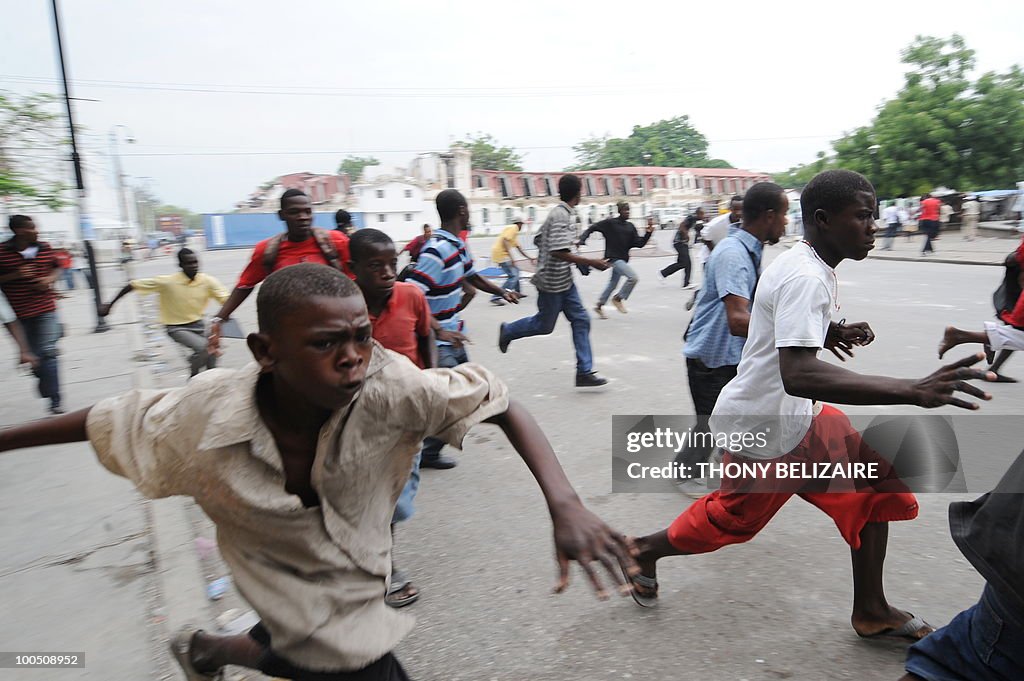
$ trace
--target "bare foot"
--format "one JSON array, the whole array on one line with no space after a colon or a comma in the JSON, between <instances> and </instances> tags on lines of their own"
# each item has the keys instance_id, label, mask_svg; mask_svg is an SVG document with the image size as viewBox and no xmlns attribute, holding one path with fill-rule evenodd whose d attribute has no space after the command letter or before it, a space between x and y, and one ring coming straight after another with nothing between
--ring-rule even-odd
<instances>
[{"instance_id":1,"label":"bare foot","mask_svg":"<svg viewBox=\"0 0 1024 681\"><path fill-rule=\"evenodd\" d=\"M946 352L956 346L964 342L960 330L952 326L946 326L943 337L938 347L938 358L941 359Z\"/></svg>"},{"instance_id":2,"label":"bare foot","mask_svg":"<svg viewBox=\"0 0 1024 681\"><path fill-rule=\"evenodd\" d=\"M892 635L912 641L920 640L936 630L922 620L920 626L908 631L899 631L915 618L912 614L889 606L888 612L880 616L869 614L859 615L855 613L851 618L851 623L855 631L859 636L868 638L888 635Z\"/></svg>"}]
</instances>

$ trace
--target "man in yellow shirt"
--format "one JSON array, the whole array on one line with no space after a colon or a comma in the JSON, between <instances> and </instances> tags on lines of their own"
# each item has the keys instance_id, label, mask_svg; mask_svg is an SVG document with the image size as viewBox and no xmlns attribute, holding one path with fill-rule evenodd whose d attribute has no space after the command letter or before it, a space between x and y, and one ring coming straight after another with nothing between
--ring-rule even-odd
<instances>
[{"instance_id":1,"label":"man in yellow shirt","mask_svg":"<svg viewBox=\"0 0 1024 681\"><path fill-rule=\"evenodd\" d=\"M517 216L510 225L504 228L493 246L491 255L492 263L499 266L507 276L506 280L503 285L504 289L520 293L520 298L525 298L520 289L520 273L514 262L511 249L516 248L524 258L535 264L536 261L523 251L518 241L518 236L524 222L522 218ZM492 296L491 303L499 306L504 305L504 300L498 296Z\"/></svg>"},{"instance_id":2,"label":"man in yellow shirt","mask_svg":"<svg viewBox=\"0 0 1024 681\"><path fill-rule=\"evenodd\" d=\"M220 281L209 275L200 273L198 256L188 248L183 248L177 253L181 272L169 275L133 280L122 289L110 303L100 306L100 316L107 316L117 301L134 290L143 294L158 293L160 300L160 319L172 340L183 345L193 351L190 359L191 376L195 376L204 368L213 368L216 364L216 357L208 354L203 315L209 301L215 300L222 305L230 295Z\"/></svg>"}]
</instances>

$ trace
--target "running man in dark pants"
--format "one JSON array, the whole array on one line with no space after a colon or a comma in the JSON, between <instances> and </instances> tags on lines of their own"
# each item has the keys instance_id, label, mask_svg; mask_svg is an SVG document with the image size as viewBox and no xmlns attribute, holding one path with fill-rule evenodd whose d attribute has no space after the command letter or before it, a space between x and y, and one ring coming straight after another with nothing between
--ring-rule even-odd
<instances>
[{"instance_id":1,"label":"running man in dark pants","mask_svg":"<svg viewBox=\"0 0 1024 681\"><path fill-rule=\"evenodd\" d=\"M56 310L56 296L53 286L60 273L56 256L49 244L38 240L38 232L33 219L25 215L11 215L8 225L13 233L12 238L0 244L0 291L5 295L23 330L31 353L39 360L32 370L39 381L38 388L41 397L50 400L50 414L64 414L59 377L57 341L63 336Z\"/></svg>"},{"instance_id":2,"label":"running man in dark pants","mask_svg":"<svg viewBox=\"0 0 1024 681\"><path fill-rule=\"evenodd\" d=\"M698 208L695 213L688 216L680 223L672 244L677 252L677 261L660 271L660 275L663 280L681 269L684 271L683 289L690 289L691 263L689 248L689 238L690 230L695 227L698 221L702 222L704 218L704 208Z\"/></svg>"},{"instance_id":3,"label":"running man in dark pants","mask_svg":"<svg viewBox=\"0 0 1024 681\"><path fill-rule=\"evenodd\" d=\"M686 344L683 353L686 358L688 383L697 418L694 433L709 433L708 420L722 389L736 374L746 338L750 315L750 308L759 275L763 243L776 244L784 233L787 220L788 200L782 187L774 183L765 182L754 185L742 200L742 228L722 240L713 250L705 266L703 284L698 296L696 308L685 336ZM695 464L708 460L710 449L703 445L705 438L692 438L702 445L690 445L677 455L676 461L696 471ZM678 488L697 499L707 493L707 480L694 478L681 481Z\"/></svg>"}]
</instances>

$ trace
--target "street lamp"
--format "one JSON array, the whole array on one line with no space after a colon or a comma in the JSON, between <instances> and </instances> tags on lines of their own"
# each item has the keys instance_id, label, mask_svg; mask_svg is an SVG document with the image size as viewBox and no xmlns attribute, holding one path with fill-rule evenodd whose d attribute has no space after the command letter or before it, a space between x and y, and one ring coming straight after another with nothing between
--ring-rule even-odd
<instances>
[{"instance_id":1,"label":"street lamp","mask_svg":"<svg viewBox=\"0 0 1024 681\"><path fill-rule=\"evenodd\" d=\"M118 136L117 132L119 128L125 130L125 142L132 145L137 141L128 127L117 123L110 130L109 135L110 153L113 160L121 223L123 228L128 232L132 232L129 216L120 157L117 149ZM142 240L141 230L137 229L133 235L138 241Z\"/></svg>"}]
</instances>

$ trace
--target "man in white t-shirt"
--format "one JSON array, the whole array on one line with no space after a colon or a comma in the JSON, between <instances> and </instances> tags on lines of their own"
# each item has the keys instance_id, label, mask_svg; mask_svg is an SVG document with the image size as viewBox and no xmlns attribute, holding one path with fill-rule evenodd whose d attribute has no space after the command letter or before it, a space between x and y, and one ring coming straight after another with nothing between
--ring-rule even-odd
<instances>
[{"instance_id":1,"label":"man in white t-shirt","mask_svg":"<svg viewBox=\"0 0 1024 681\"><path fill-rule=\"evenodd\" d=\"M875 337L867 323L843 324L830 321L838 306L838 284L834 269L844 259L863 260L874 245L875 192L868 179L849 170L820 172L805 188L801 200L806 239L775 259L759 280L737 376L721 391L709 424L715 434L755 434L735 453L726 453L724 462L778 463L814 466L873 456L841 410L814 401L854 404L910 404L923 407L954 406L972 409L978 406L954 396L960 391L985 400L991 397L965 380L973 379L995 380L994 374L969 367L983 357L977 354L945 367L920 381L861 375L817 359L822 348L852 356L851 347L870 344ZM777 467L770 464L760 480L723 478L722 487L695 502L665 530L636 540L642 574L633 578L635 599L642 605L653 605L657 596L656 563L661 557L709 552L752 539L795 493L830 515L852 550L854 585L852 625L861 637L890 636L917 641L933 630L923 620L889 605L882 590L882 570L890 521L915 519L919 506L888 465L876 454L872 460L885 466L878 478L865 491L846 484L834 487L802 483L790 484L776 475Z\"/></svg>"}]
</instances>

